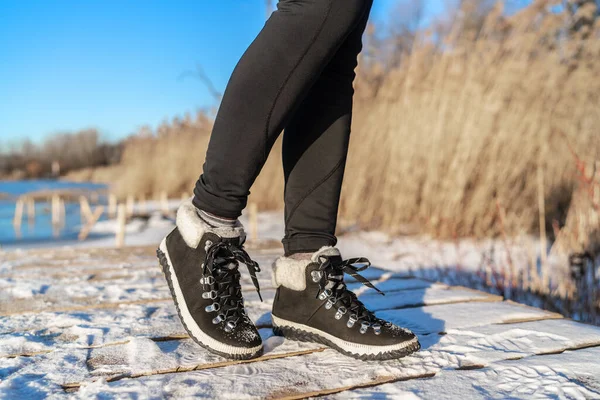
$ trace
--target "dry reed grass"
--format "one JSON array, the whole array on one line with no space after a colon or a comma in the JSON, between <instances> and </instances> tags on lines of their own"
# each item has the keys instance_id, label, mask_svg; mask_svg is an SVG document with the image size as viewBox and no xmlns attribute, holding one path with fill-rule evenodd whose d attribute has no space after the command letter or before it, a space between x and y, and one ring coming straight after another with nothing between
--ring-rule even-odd
<instances>
[{"instance_id":1,"label":"dry reed grass","mask_svg":"<svg viewBox=\"0 0 600 400\"><path fill-rule=\"evenodd\" d=\"M405 221L418 221L428 227L428 231L444 236L498 234L499 226L496 202L502 203L506 210L505 227L512 235L523 229L536 230L538 223L538 190L543 190L547 217L562 221L575 183L575 164L562 131L578 154L594 157L600 153L599 72L600 42L596 39L581 42L582 60L569 59L563 50L573 44L567 40L559 47L542 44L563 26L563 16L547 12L539 3L508 19L502 17L498 7L488 15L480 35L474 41L449 34L443 49L432 46L425 33L418 38L413 51L401 66L387 73L373 101L362 107L348 169L352 180L347 180L341 209L344 216L393 231ZM543 173L543 185L538 185L538 171Z\"/></svg>"},{"instance_id":2,"label":"dry reed grass","mask_svg":"<svg viewBox=\"0 0 600 400\"><path fill-rule=\"evenodd\" d=\"M545 212L545 227L564 224L569 203L577 182L576 165L568 146L588 163L600 154L600 39L600 27L598 21L585 36L564 33L568 15L549 12L549 1L538 1L512 17L504 17L499 5L487 15L480 32L466 32L464 21L457 20L453 28L441 39L426 31L418 32L411 51L402 55L402 62L392 68L386 68L376 62L362 63L356 85L354 127L340 210L340 219L398 234L407 223L417 225L421 231L444 237L470 235L481 236L500 233L498 204L502 205L502 229L512 235L539 230L540 192ZM184 191L190 193L200 172L211 126L211 120L200 113L195 121L190 118L164 125L155 135L133 139L126 144L121 166L112 172L119 194L151 195L163 189L176 198ZM279 145L276 145L266 166L252 189L251 199L262 209L282 208L283 187Z\"/></svg>"}]
</instances>

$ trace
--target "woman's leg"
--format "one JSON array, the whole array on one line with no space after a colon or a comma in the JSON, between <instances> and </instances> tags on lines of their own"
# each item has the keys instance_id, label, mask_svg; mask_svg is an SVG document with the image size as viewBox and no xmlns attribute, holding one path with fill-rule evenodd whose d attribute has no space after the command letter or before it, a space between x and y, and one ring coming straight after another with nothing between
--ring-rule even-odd
<instances>
[{"instance_id":1,"label":"woman's leg","mask_svg":"<svg viewBox=\"0 0 600 400\"><path fill-rule=\"evenodd\" d=\"M276 288L271 317L274 332L289 339L315 342L324 344L348 356L363 360L388 360L406 356L420 349L418 338L410 331L379 318L361 302L345 283L344 274L349 274L368 287L376 289L369 281L357 273L371 264L366 258L343 259L336 247L335 229L339 198L349 141L352 107L354 71L362 44L361 38L368 18L366 14L336 53L286 127L283 146L283 160L286 183L285 191L286 217L285 256L277 259L273 266L273 283Z\"/></svg>"},{"instance_id":2,"label":"woman's leg","mask_svg":"<svg viewBox=\"0 0 600 400\"><path fill-rule=\"evenodd\" d=\"M364 22L364 18L373 0L280 0L278 8L271 16L258 36L240 60L231 77L218 112L208 148L202 174L195 187L194 206L220 217L237 218L246 205L249 189L263 166L274 142L292 115L351 33Z\"/></svg>"},{"instance_id":3,"label":"woman's leg","mask_svg":"<svg viewBox=\"0 0 600 400\"><path fill-rule=\"evenodd\" d=\"M283 162L285 177L285 210L286 234L283 242L286 255L297 253L311 253L324 246L332 246L336 244L335 232L339 200L349 142L352 108L354 71L357 64L357 57L362 48L362 35L367 23L369 12L367 8L360 21L333 57L285 129L283 144Z\"/></svg>"}]
</instances>

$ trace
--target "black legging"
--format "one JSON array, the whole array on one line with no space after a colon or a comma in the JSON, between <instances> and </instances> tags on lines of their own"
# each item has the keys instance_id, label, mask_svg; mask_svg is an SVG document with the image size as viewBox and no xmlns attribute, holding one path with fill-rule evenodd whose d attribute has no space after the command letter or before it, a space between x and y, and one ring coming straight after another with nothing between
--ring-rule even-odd
<instances>
[{"instance_id":1,"label":"black legging","mask_svg":"<svg viewBox=\"0 0 600 400\"><path fill-rule=\"evenodd\" d=\"M351 122L354 72L362 45L362 37L373 0L280 0L275 11L240 60L229 81L216 118L201 176L195 187L194 204L200 209L222 217L237 218L245 207L250 188L263 166L276 139L284 128L283 161L285 180L285 236L283 242L286 255L301 252L312 252L323 246L336 244L335 231L339 200L349 141Z\"/></svg>"}]
</instances>

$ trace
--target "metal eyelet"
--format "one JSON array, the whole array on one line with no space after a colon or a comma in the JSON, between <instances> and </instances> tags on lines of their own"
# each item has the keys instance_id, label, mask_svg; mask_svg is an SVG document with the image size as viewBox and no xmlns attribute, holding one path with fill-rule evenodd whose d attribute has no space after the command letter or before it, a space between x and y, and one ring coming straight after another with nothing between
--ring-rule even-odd
<instances>
[{"instance_id":1,"label":"metal eyelet","mask_svg":"<svg viewBox=\"0 0 600 400\"><path fill-rule=\"evenodd\" d=\"M355 314L351 314L347 323L347 327L350 328L352 328L357 320L358 318L359 317Z\"/></svg>"},{"instance_id":2,"label":"metal eyelet","mask_svg":"<svg viewBox=\"0 0 600 400\"><path fill-rule=\"evenodd\" d=\"M212 320L213 325L214 324L218 324L223 321L225 320L225 316L222 314L220 314Z\"/></svg>"},{"instance_id":3,"label":"metal eyelet","mask_svg":"<svg viewBox=\"0 0 600 400\"><path fill-rule=\"evenodd\" d=\"M215 283L215 278L212 276L208 276L201 278L200 281L201 284L212 285Z\"/></svg>"},{"instance_id":4,"label":"metal eyelet","mask_svg":"<svg viewBox=\"0 0 600 400\"><path fill-rule=\"evenodd\" d=\"M213 242L209 240L208 239L205 243L205 248L204 246L205 251L209 251L208 250L213 244Z\"/></svg>"},{"instance_id":5,"label":"metal eyelet","mask_svg":"<svg viewBox=\"0 0 600 400\"><path fill-rule=\"evenodd\" d=\"M380 335L381 333L381 325L379 324L373 324L372 326L374 330L375 335Z\"/></svg>"},{"instance_id":6,"label":"metal eyelet","mask_svg":"<svg viewBox=\"0 0 600 400\"><path fill-rule=\"evenodd\" d=\"M217 292L214 290L212 290L208 292L203 292L202 294L202 298L205 299L212 299L212 300L216 299L217 295Z\"/></svg>"},{"instance_id":7,"label":"metal eyelet","mask_svg":"<svg viewBox=\"0 0 600 400\"><path fill-rule=\"evenodd\" d=\"M328 289L325 290L319 294L318 298L320 299L318 300L324 300L332 295L332 291Z\"/></svg>"},{"instance_id":8,"label":"metal eyelet","mask_svg":"<svg viewBox=\"0 0 600 400\"><path fill-rule=\"evenodd\" d=\"M368 328L369 328L370 324L367 322L363 321L361 324L361 326L359 332L362 334L366 333Z\"/></svg>"},{"instance_id":9,"label":"metal eyelet","mask_svg":"<svg viewBox=\"0 0 600 400\"><path fill-rule=\"evenodd\" d=\"M210 305L205 307L205 311L208 312L212 312L221 310L220 309L220 307L219 303L214 303Z\"/></svg>"},{"instance_id":10,"label":"metal eyelet","mask_svg":"<svg viewBox=\"0 0 600 400\"><path fill-rule=\"evenodd\" d=\"M311 276L314 283L315 281L315 283L320 281L322 277L322 272L317 270L311 272Z\"/></svg>"},{"instance_id":11,"label":"metal eyelet","mask_svg":"<svg viewBox=\"0 0 600 400\"><path fill-rule=\"evenodd\" d=\"M331 309L334 304L335 303L331 300L333 299L328 299L325 305L325 307L327 310Z\"/></svg>"},{"instance_id":12,"label":"metal eyelet","mask_svg":"<svg viewBox=\"0 0 600 400\"><path fill-rule=\"evenodd\" d=\"M225 332L231 332L236 327L236 323L232 321L228 321L225 326L224 328Z\"/></svg>"},{"instance_id":13,"label":"metal eyelet","mask_svg":"<svg viewBox=\"0 0 600 400\"><path fill-rule=\"evenodd\" d=\"M337 320L341 319L343 315L347 312L346 308L342 306L343 307L339 307L335 315L335 319Z\"/></svg>"}]
</instances>

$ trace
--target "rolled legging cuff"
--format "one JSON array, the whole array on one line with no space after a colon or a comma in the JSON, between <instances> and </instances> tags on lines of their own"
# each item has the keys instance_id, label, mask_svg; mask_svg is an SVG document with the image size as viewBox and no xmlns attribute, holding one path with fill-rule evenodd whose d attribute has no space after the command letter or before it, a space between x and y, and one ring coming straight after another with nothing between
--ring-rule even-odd
<instances>
[{"instance_id":1,"label":"rolled legging cuff","mask_svg":"<svg viewBox=\"0 0 600 400\"><path fill-rule=\"evenodd\" d=\"M241 210L245 207L244 203L240 209L240 204L233 205L229 205L224 201L204 191L200 190L196 187L194 190L194 195L192 202L196 208L204 211L219 217L234 219L237 219L241 214ZM215 204L219 204L219 206L215 206Z\"/></svg>"},{"instance_id":2,"label":"rolled legging cuff","mask_svg":"<svg viewBox=\"0 0 600 400\"><path fill-rule=\"evenodd\" d=\"M284 238L282 241L284 249L285 256L288 257L294 254L299 253L312 253L318 250L324 246L335 246L337 242L336 237L312 237L308 237L288 238Z\"/></svg>"}]
</instances>

